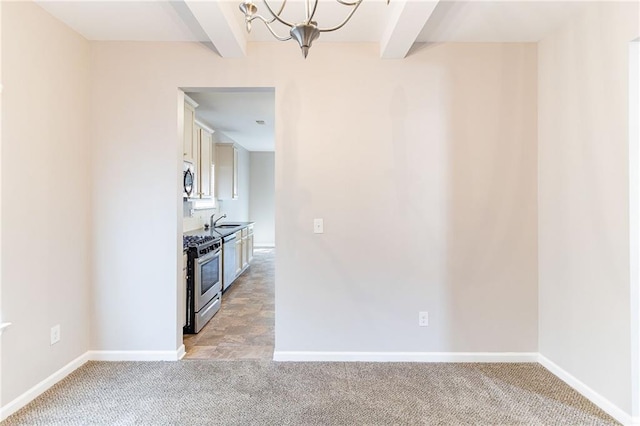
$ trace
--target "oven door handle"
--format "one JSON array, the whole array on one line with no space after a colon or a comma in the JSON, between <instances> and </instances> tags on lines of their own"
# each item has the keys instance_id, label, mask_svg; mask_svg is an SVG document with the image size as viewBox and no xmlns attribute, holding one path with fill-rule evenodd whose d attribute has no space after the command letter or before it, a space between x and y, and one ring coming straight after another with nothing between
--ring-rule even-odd
<instances>
[{"instance_id":1,"label":"oven door handle","mask_svg":"<svg viewBox=\"0 0 640 426\"><path fill-rule=\"evenodd\" d=\"M215 251L202 257L196 258L198 265L201 265L210 261L220 254L220 250L219 249Z\"/></svg>"}]
</instances>

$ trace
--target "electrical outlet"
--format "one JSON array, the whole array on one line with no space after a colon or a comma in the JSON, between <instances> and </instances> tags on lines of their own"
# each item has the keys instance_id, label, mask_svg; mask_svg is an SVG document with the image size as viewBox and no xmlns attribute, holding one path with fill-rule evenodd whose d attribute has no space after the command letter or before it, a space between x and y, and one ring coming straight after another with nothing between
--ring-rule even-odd
<instances>
[{"instance_id":1,"label":"electrical outlet","mask_svg":"<svg viewBox=\"0 0 640 426\"><path fill-rule=\"evenodd\" d=\"M321 218L317 218L315 219L314 220L314 233L319 234L323 233L323 219Z\"/></svg>"},{"instance_id":2,"label":"electrical outlet","mask_svg":"<svg viewBox=\"0 0 640 426\"><path fill-rule=\"evenodd\" d=\"M50 344L53 345L59 342L61 338L61 332L60 325L58 324L51 328L50 337Z\"/></svg>"},{"instance_id":3,"label":"electrical outlet","mask_svg":"<svg viewBox=\"0 0 640 426\"><path fill-rule=\"evenodd\" d=\"M429 321L428 312L424 311L425 312L419 312L419 326L424 327L428 326L429 325Z\"/></svg>"}]
</instances>

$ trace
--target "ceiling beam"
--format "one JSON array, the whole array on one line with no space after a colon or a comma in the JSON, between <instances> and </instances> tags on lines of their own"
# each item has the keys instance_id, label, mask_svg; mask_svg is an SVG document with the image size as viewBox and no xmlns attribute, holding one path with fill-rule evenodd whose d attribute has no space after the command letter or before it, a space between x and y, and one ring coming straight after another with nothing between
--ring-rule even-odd
<instances>
[{"instance_id":1,"label":"ceiling beam","mask_svg":"<svg viewBox=\"0 0 640 426\"><path fill-rule=\"evenodd\" d=\"M381 57L387 59L403 59L407 54L433 12L438 3L438 0L394 0L390 2L394 9L389 15L386 28L380 41Z\"/></svg>"},{"instance_id":2,"label":"ceiling beam","mask_svg":"<svg viewBox=\"0 0 640 426\"><path fill-rule=\"evenodd\" d=\"M208 37L222 58L237 58L246 56L247 39L244 30L233 15L234 9L239 15L241 11L237 10L237 4L232 2L220 1L183 0Z\"/></svg>"}]
</instances>

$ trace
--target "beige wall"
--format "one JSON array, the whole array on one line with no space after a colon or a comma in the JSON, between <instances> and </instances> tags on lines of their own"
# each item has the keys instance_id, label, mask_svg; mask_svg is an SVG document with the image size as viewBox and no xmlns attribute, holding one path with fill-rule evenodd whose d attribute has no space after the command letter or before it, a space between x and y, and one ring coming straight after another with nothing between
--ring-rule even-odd
<instances>
[{"instance_id":1,"label":"beige wall","mask_svg":"<svg viewBox=\"0 0 640 426\"><path fill-rule=\"evenodd\" d=\"M250 186L249 219L256 222L254 229L254 246L259 247L273 247L275 244L275 152L250 152Z\"/></svg>"},{"instance_id":2,"label":"beige wall","mask_svg":"<svg viewBox=\"0 0 640 426\"><path fill-rule=\"evenodd\" d=\"M251 44L246 59L221 59L203 45L184 43L97 42L92 44L92 110L99 119L93 126L93 191L102 195L94 200L94 252L95 319L93 333L95 349L175 349L179 338L175 331L176 291L176 249L181 231L179 179L180 158L176 124L176 92L178 87L276 87L276 225L278 230L276 350L346 351L537 351L536 52L535 44L447 44L422 48L403 61L381 61L376 44L319 44L305 62L291 43ZM311 221L317 216L325 219L325 234L313 235ZM418 328L417 311L430 310L430 327ZM140 250L131 240L132 234L148 242L155 250ZM153 208L153 217L135 207L142 204Z\"/></svg>"},{"instance_id":3,"label":"beige wall","mask_svg":"<svg viewBox=\"0 0 640 426\"><path fill-rule=\"evenodd\" d=\"M3 82L1 191L2 217L1 223L2 245L2 319L14 323L2 336L2 405L6 404L89 349L89 297L90 206L88 109L89 43L33 3L19 2L2 2L2 50ZM61 342L50 347L50 326L61 324Z\"/></svg>"},{"instance_id":4,"label":"beige wall","mask_svg":"<svg viewBox=\"0 0 640 426\"><path fill-rule=\"evenodd\" d=\"M628 91L628 58L629 42L638 36L638 3L593 4L584 16L539 43L539 282L540 324L539 349L542 354L626 412L631 413L630 291L629 270Z\"/></svg>"},{"instance_id":5,"label":"beige wall","mask_svg":"<svg viewBox=\"0 0 640 426\"><path fill-rule=\"evenodd\" d=\"M632 402L632 416L640 418L640 37L629 45L629 120L629 190L630 262L631 330L632 340L631 344L632 366L631 370Z\"/></svg>"}]
</instances>

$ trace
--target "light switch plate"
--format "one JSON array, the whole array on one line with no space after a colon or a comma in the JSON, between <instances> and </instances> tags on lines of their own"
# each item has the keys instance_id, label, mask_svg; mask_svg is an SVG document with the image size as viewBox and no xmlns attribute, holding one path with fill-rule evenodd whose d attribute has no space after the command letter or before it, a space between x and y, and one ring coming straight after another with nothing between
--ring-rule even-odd
<instances>
[{"instance_id":1,"label":"light switch plate","mask_svg":"<svg viewBox=\"0 0 640 426\"><path fill-rule=\"evenodd\" d=\"M315 219L314 220L314 233L318 234L322 234L324 232L323 229L323 219L321 218L317 218Z\"/></svg>"},{"instance_id":2,"label":"light switch plate","mask_svg":"<svg viewBox=\"0 0 640 426\"><path fill-rule=\"evenodd\" d=\"M429 321L428 312L424 311L425 312L419 312L419 326L423 327L427 327L429 325Z\"/></svg>"},{"instance_id":3,"label":"light switch plate","mask_svg":"<svg viewBox=\"0 0 640 426\"><path fill-rule=\"evenodd\" d=\"M58 324L51 328L50 339L50 344L53 345L59 342L61 338L61 332L60 325Z\"/></svg>"}]
</instances>

